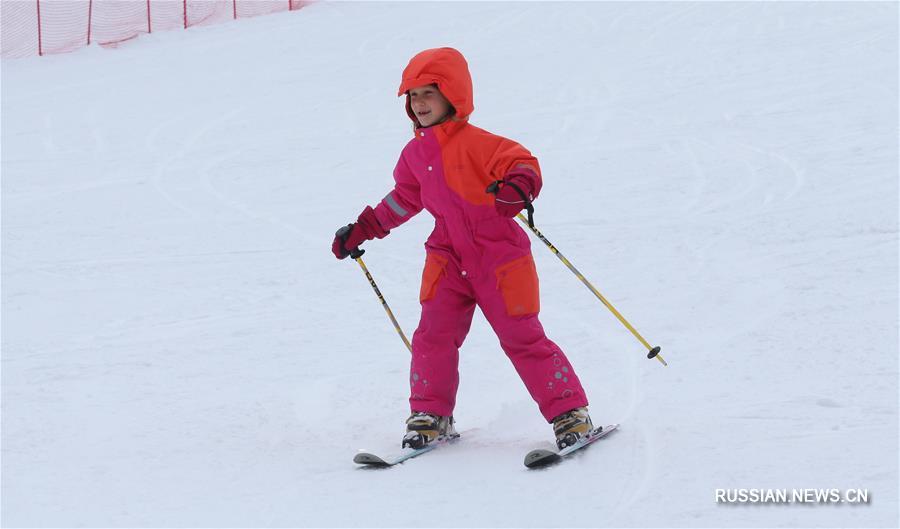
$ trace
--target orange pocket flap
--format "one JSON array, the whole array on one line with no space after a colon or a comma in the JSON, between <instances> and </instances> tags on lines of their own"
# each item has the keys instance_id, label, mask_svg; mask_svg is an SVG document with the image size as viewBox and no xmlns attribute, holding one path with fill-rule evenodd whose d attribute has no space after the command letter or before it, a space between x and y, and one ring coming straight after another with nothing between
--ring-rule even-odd
<instances>
[{"instance_id":1,"label":"orange pocket flap","mask_svg":"<svg viewBox=\"0 0 900 529\"><path fill-rule=\"evenodd\" d=\"M539 294L539 284L535 266L532 256L528 254L502 265L496 269L497 284L502 294L508 314L512 316L518 316L538 313L540 309Z\"/></svg>"},{"instance_id":2,"label":"orange pocket flap","mask_svg":"<svg viewBox=\"0 0 900 529\"><path fill-rule=\"evenodd\" d=\"M423 271L420 293L420 303L431 299L435 295L440 278L444 275L447 262L446 258L440 255L432 253L427 253L425 264Z\"/></svg>"}]
</instances>

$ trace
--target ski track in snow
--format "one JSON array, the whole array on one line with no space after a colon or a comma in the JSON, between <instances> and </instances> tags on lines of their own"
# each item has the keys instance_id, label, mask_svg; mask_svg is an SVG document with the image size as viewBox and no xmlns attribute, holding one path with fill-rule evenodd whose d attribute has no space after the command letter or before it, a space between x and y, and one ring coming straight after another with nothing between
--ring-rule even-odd
<instances>
[{"instance_id":1,"label":"ski track in snow","mask_svg":"<svg viewBox=\"0 0 900 529\"><path fill-rule=\"evenodd\" d=\"M111 51L93 47L71 54L3 62L2 522L3 526L413 526L408 507L419 499L441 504L438 527L586 527L890 526L897 523L897 202L897 3L320 3L299 11L146 36ZM395 88L407 59L422 48L458 46L469 59L475 85L474 124L518 140L538 155L546 181L535 215L539 229L656 346L671 366L646 359L641 346L533 236L532 247L541 277L543 326L571 358L590 397L595 424L621 423L620 430L556 467L528 472L522 457L553 438L479 312L460 354L461 385L456 413L461 442L387 470L361 470L350 462L357 448L383 451L399 446L405 417L408 355L354 262L335 262L327 248L335 230L389 191L391 170L411 131ZM425 212L384 239L367 244L366 262L409 338L418 320L417 288L431 220ZM721 506L712 501L715 488L869 488L876 501L867 506ZM444 21L424 37L421 20Z\"/></svg>"}]
</instances>

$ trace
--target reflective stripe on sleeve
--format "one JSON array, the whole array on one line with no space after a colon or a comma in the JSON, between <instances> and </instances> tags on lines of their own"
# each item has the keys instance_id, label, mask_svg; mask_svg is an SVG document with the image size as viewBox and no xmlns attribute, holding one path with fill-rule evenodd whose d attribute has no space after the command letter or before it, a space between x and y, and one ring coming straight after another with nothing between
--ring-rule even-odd
<instances>
[{"instance_id":1,"label":"reflective stripe on sleeve","mask_svg":"<svg viewBox=\"0 0 900 529\"><path fill-rule=\"evenodd\" d=\"M384 199L384 200L393 211L395 213L399 216L403 217L407 216L408 212L399 205L393 197L391 193L387 194Z\"/></svg>"}]
</instances>

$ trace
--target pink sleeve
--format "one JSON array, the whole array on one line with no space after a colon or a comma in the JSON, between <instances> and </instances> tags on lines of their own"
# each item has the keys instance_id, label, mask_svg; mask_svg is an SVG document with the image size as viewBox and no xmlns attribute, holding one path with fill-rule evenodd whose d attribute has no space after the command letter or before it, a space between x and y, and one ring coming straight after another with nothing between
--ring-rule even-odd
<instances>
[{"instance_id":1,"label":"pink sleeve","mask_svg":"<svg viewBox=\"0 0 900 529\"><path fill-rule=\"evenodd\" d=\"M377 220L385 230L390 230L404 223L421 211L422 207L419 184L417 180L411 172L405 159L405 149L399 159L393 173L395 184L394 188L390 191L374 209Z\"/></svg>"}]
</instances>

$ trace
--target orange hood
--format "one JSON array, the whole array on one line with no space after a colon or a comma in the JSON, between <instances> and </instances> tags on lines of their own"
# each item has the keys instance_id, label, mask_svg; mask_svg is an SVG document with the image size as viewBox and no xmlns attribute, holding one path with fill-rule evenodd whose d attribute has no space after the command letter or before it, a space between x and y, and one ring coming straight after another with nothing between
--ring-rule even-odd
<instances>
[{"instance_id":1,"label":"orange hood","mask_svg":"<svg viewBox=\"0 0 900 529\"><path fill-rule=\"evenodd\" d=\"M398 92L398 96L406 94L410 89L434 83L456 110L455 120L465 121L474 110L472 82L467 63L463 55L455 49L446 47L425 50L415 55L404 70L402 75L402 79ZM411 119L418 125L418 121L411 109L409 97L407 93L406 110Z\"/></svg>"}]
</instances>

